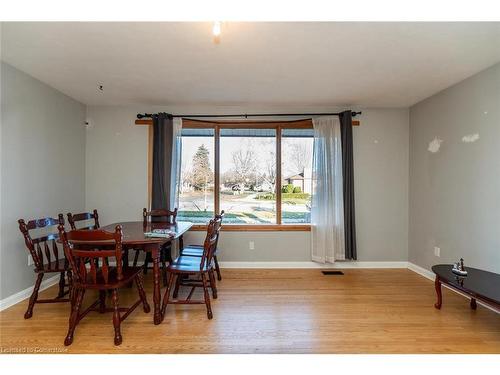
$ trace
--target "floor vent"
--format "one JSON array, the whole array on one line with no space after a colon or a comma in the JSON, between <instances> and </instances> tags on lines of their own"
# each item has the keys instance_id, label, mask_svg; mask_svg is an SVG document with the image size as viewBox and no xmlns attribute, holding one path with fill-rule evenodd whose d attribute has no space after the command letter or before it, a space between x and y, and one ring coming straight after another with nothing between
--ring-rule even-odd
<instances>
[{"instance_id":1,"label":"floor vent","mask_svg":"<svg viewBox=\"0 0 500 375\"><path fill-rule=\"evenodd\" d=\"M332 271L328 270L329 271L322 271L323 275L328 275L326 276L335 275L343 275L345 274L341 271L337 271L337 270Z\"/></svg>"}]
</instances>

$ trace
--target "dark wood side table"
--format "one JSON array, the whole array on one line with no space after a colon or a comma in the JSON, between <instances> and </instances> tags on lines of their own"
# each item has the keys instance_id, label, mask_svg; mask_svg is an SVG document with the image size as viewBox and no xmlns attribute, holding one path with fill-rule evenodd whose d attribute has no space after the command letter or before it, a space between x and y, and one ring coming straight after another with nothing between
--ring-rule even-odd
<instances>
[{"instance_id":1,"label":"dark wood side table","mask_svg":"<svg viewBox=\"0 0 500 375\"><path fill-rule=\"evenodd\" d=\"M436 274L435 283L435 287L437 295L437 301L434 306L439 310L442 305L442 301L441 284L444 284L471 297L470 306L473 310L477 308L476 299L499 310L500 310L500 274L469 267L465 267L468 273L467 277L460 277L453 273L451 264L441 264L432 266L432 271Z\"/></svg>"}]
</instances>

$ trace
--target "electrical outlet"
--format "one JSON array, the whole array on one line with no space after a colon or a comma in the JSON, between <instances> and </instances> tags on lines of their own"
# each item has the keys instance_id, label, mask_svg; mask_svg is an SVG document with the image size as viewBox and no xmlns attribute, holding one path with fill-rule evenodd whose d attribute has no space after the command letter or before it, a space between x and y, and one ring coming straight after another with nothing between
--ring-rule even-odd
<instances>
[{"instance_id":1,"label":"electrical outlet","mask_svg":"<svg viewBox=\"0 0 500 375\"><path fill-rule=\"evenodd\" d=\"M436 257L440 257L440 248L438 247L434 247L434 254Z\"/></svg>"},{"instance_id":2,"label":"electrical outlet","mask_svg":"<svg viewBox=\"0 0 500 375\"><path fill-rule=\"evenodd\" d=\"M32 257L29 253L28 256L28 266L30 266L34 264L34 262Z\"/></svg>"},{"instance_id":3,"label":"electrical outlet","mask_svg":"<svg viewBox=\"0 0 500 375\"><path fill-rule=\"evenodd\" d=\"M249 248L250 250L254 250L255 248L255 246L254 241L249 241Z\"/></svg>"}]
</instances>

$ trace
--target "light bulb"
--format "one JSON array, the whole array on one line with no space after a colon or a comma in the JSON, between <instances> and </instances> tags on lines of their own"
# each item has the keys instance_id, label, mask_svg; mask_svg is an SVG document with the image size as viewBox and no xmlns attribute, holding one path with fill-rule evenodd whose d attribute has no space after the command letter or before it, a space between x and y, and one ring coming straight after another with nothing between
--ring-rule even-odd
<instances>
[{"instance_id":1,"label":"light bulb","mask_svg":"<svg viewBox=\"0 0 500 375\"><path fill-rule=\"evenodd\" d=\"M221 32L221 22L219 21L215 21L213 25L213 36L217 38L218 37L220 36Z\"/></svg>"}]
</instances>

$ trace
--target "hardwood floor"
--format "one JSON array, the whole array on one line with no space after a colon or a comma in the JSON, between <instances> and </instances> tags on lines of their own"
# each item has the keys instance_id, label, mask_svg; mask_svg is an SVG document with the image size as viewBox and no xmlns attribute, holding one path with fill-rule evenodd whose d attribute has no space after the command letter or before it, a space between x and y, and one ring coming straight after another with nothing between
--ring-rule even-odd
<instances>
[{"instance_id":1,"label":"hardwood floor","mask_svg":"<svg viewBox=\"0 0 500 375\"><path fill-rule=\"evenodd\" d=\"M67 328L69 306L65 304L36 305L32 320L23 320L27 300L0 313L0 352L25 351L83 353L500 353L500 315L479 306L476 311L471 310L467 299L443 288L443 306L441 311L434 309L435 295L433 282L411 271L402 269L347 269L344 276L323 276L319 270L306 269L286 270L245 270L225 269L219 287L219 298L212 303L214 318L210 321L206 319L205 305L183 306L169 306L164 322L158 326L152 324L152 313L146 314L139 307L122 325L123 344L117 348L113 344L112 314L90 313L77 327L73 345L64 348L63 343ZM136 297L135 290L124 290L120 295L120 303L125 305ZM150 304L152 299L152 281L149 273L145 285ZM57 294L57 286L40 293L43 297ZM84 307L95 296L88 295Z\"/></svg>"}]
</instances>

